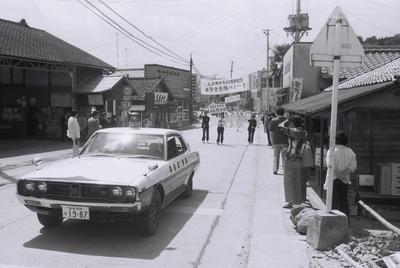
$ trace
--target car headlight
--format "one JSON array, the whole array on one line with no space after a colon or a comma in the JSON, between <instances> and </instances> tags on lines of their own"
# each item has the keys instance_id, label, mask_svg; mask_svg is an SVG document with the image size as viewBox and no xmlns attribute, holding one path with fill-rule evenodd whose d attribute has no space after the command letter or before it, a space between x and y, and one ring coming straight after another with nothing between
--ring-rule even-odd
<instances>
[{"instance_id":1,"label":"car headlight","mask_svg":"<svg viewBox=\"0 0 400 268\"><path fill-rule=\"evenodd\" d=\"M120 197L122 194L122 189L119 187L116 187L112 188L111 192L114 197Z\"/></svg>"},{"instance_id":2,"label":"car headlight","mask_svg":"<svg viewBox=\"0 0 400 268\"><path fill-rule=\"evenodd\" d=\"M131 198L135 196L136 192L137 191L133 188L129 187L130 188L126 188L124 193L126 197Z\"/></svg>"},{"instance_id":3,"label":"car headlight","mask_svg":"<svg viewBox=\"0 0 400 268\"><path fill-rule=\"evenodd\" d=\"M29 192L33 192L35 190L35 186L33 182L25 182L24 187L24 189L28 191Z\"/></svg>"},{"instance_id":4,"label":"car headlight","mask_svg":"<svg viewBox=\"0 0 400 268\"><path fill-rule=\"evenodd\" d=\"M44 182L40 182L37 186L38 191L41 192L46 192L47 190L47 184Z\"/></svg>"}]
</instances>

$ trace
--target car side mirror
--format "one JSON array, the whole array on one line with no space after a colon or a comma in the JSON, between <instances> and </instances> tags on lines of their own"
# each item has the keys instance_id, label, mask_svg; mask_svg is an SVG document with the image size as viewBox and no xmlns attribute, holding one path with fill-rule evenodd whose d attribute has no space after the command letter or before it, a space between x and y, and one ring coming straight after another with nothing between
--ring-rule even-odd
<instances>
[{"instance_id":1,"label":"car side mirror","mask_svg":"<svg viewBox=\"0 0 400 268\"><path fill-rule=\"evenodd\" d=\"M158 164L149 164L148 167L149 170L152 171L158 168Z\"/></svg>"}]
</instances>

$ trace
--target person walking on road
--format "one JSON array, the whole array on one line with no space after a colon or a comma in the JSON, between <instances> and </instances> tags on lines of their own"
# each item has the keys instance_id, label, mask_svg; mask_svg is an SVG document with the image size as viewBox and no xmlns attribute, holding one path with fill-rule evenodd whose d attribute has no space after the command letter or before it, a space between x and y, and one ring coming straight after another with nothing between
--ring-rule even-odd
<instances>
[{"instance_id":1,"label":"person walking on road","mask_svg":"<svg viewBox=\"0 0 400 268\"><path fill-rule=\"evenodd\" d=\"M203 111L205 112L199 117L202 119L202 130L203 134L202 139L202 141L204 144L206 140L208 144L209 138L209 123L210 119L208 115L207 116L208 112L207 111Z\"/></svg>"},{"instance_id":2,"label":"person walking on road","mask_svg":"<svg viewBox=\"0 0 400 268\"><path fill-rule=\"evenodd\" d=\"M80 127L77 119L78 115L78 112L75 110L71 112L71 116L68 120L68 125L67 136L72 139L73 145L73 151L72 156L74 157L78 156L79 152L80 129Z\"/></svg>"},{"instance_id":3,"label":"person walking on road","mask_svg":"<svg viewBox=\"0 0 400 268\"><path fill-rule=\"evenodd\" d=\"M253 143L255 130L257 126L257 122L255 118L255 117L254 113L248 121L249 122L248 131L248 141L249 143Z\"/></svg>"},{"instance_id":4,"label":"person walking on road","mask_svg":"<svg viewBox=\"0 0 400 268\"><path fill-rule=\"evenodd\" d=\"M90 138L94 132L102 128L99 122L99 113L98 111L94 111L93 110L92 115L87 121L88 129L88 133L87 138Z\"/></svg>"},{"instance_id":5,"label":"person walking on road","mask_svg":"<svg viewBox=\"0 0 400 268\"><path fill-rule=\"evenodd\" d=\"M344 132L338 132L336 136L336 145L333 150L329 149L327 152L326 161L328 169L327 175L333 168L333 190L332 205L332 209L337 209L347 215L349 220L348 187L350 183L350 174L356 170L357 166L356 156L352 149L346 146L348 142L348 138ZM324 188L327 189L327 178ZM332 164L331 159L334 160Z\"/></svg>"},{"instance_id":6,"label":"person walking on road","mask_svg":"<svg viewBox=\"0 0 400 268\"><path fill-rule=\"evenodd\" d=\"M269 124L268 128L271 134L273 148L274 150L273 168L273 172L276 176L279 169L280 160L282 152L287 146L288 144L288 139L283 130L279 129L279 125L287 119L284 116L284 109L281 107L279 107L276 112L278 116L274 118L272 118L270 123ZM282 166L284 166L284 161L282 161Z\"/></svg>"},{"instance_id":7,"label":"person walking on road","mask_svg":"<svg viewBox=\"0 0 400 268\"><path fill-rule=\"evenodd\" d=\"M279 126L279 128L282 129L287 136L289 140L289 145L287 149L285 149L283 154L285 159L284 170L284 188L286 204L283 208L291 208L295 204L300 204L305 201L301 199L303 196L302 189L303 191L302 182L302 156L304 148L306 145L306 132L303 127L303 121L300 117L295 115L290 117L289 119L283 122Z\"/></svg>"},{"instance_id":8,"label":"person walking on road","mask_svg":"<svg viewBox=\"0 0 400 268\"><path fill-rule=\"evenodd\" d=\"M221 115L218 121L217 132L217 145L222 144L223 144L224 136L224 131L225 123L224 114L221 114Z\"/></svg>"}]
</instances>

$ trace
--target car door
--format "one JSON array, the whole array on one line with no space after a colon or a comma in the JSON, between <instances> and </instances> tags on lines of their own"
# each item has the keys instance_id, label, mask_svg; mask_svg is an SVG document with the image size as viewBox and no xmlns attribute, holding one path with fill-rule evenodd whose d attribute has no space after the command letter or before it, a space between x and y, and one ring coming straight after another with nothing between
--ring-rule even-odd
<instances>
[{"instance_id":1,"label":"car door","mask_svg":"<svg viewBox=\"0 0 400 268\"><path fill-rule=\"evenodd\" d=\"M182 141L179 135L176 134L167 136L167 156L169 168L170 175L166 182L169 190L169 194L174 195L174 193L179 192L180 188L182 185L184 180L187 175L187 159L186 154L187 150L186 146Z\"/></svg>"}]
</instances>

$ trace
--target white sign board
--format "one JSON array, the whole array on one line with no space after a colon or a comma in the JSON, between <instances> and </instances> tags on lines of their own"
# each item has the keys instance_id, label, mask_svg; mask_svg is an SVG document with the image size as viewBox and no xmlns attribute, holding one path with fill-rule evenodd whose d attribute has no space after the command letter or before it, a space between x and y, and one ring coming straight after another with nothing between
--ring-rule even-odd
<instances>
[{"instance_id":1,"label":"white sign board","mask_svg":"<svg viewBox=\"0 0 400 268\"><path fill-rule=\"evenodd\" d=\"M130 108L131 111L145 111L145 105L132 105Z\"/></svg>"},{"instance_id":2,"label":"white sign board","mask_svg":"<svg viewBox=\"0 0 400 268\"><path fill-rule=\"evenodd\" d=\"M318 35L310 49L310 60L312 66L327 67L333 67L334 56L340 56L340 67L356 67L361 65L364 52L363 48L358 38L340 7L336 7L326 23ZM335 55L335 30L336 22L338 18L341 20L340 35L340 55Z\"/></svg>"},{"instance_id":3,"label":"white sign board","mask_svg":"<svg viewBox=\"0 0 400 268\"><path fill-rule=\"evenodd\" d=\"M201 94L204 95L218 95L229 94L246 91L248 90L247 84L247 79L245 78L234 78L230 79L224 79L216 80L202 79L201 82Z\"/></svg>"},{"instance_id":4,"label":"white sign board","mask_svg":"<svg viewBox=\"0 0 400 268\"><path fill-rule=\"evenodd\" d=\"M213 103L209 105L208 109L210 114L215 114L228 112L227 111L225 103L223 103L217 104Z\"/></svg>"},{"instance_id":5,"label":"white sign board","mask_svg":"<svg viewBox=\"0 0 400 268\"><path fill-rule=\"evenodd\" d=\"M293 57L294 45L291 45L287 52L285 54L283 58L283 87L286 88L290 87L293 74Z\"/></svg>"},{"instance_id":6,"label":"white sign board","mask_svg":"<svg viewBox=\"0 0 400 268\"><path fill-rule=\"evenodd\" d=\"M162 92L155 92L154 95L154 104L157 105L162 105L167 103L168 99L168 93Z\"/></svg>"},{"instance_id":7,"label":"white sign board","mask_svg":"<svg viewBox=\"0 0 400 268\"><path fill-rule=\"evenodd\" d=\"M226 97L225 99L225 103L230 103L240 101L240 95L234 95L232 96Z\"/></svg>"},{"instance_id":8,"label":"white sign board","mask_svg":"<svg viewBox=\"0 0 400 268\"><path fill-rule=\"evenodd\" d=\"M301 99L301 96L303 88L303 78L293 78L292 81L291 85L290 96L291 102L293 102L297 101Z\"/></svg>"}]
</instances>

